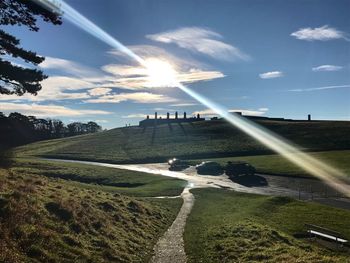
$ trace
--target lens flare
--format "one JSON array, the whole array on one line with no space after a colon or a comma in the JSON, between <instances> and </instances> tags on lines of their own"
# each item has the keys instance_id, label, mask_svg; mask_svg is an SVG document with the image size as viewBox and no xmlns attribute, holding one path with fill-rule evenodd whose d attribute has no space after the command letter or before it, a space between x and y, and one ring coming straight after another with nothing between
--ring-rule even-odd
<instances>
[{"instance_id":1,"label":"lens flare","mask_svg":"<svg viewBox=\"0 0 350 263\"><path fill-rule=\"evenodd\" d=\"M156 58L149 58L145 60L146 74L148 77L148 82L147 87L173 87L177 85L178 83L176 80L177 73L170 63L166 61Z\"/></svg>"},{"instance_id":2,"label":"lens flare","mask_svg":"<svg viewBox=\"0 0 350 263\"><path fill-rule=\"evenodd\" d=\"M246 119L234 114L228 112L228 110L182 84L176 80L176 75L172 68L165 68L165 72L169 79L165 80L162 76L158 76L164 69L164 65L159 62L148 62L136 54L117 40L63 1L59 0L31 0L54 12L58 12L75 25L88 33L101 40L112 47L117 49L130 57L146 68L152 80L158 83L165 82L179 88L190 96L209 108L225 119L229 122L267 147L278 153L291 162L313 175L321 179L344 194L350 197L350 186L342 182L340 179L345 178L345 174L334 168L301 151L295 146L278 135Z\"/></svg>"},{"instance_id":3,"label":"lens flare","mask_svg":"<svg viewBox=\"0 0 350 263\"><path fill-rule=\"evenodd\" d=\"M215 103L198 93L179 83L178 87L186 93L221 116L229 122L267 147L273 150L281 155L291 162L313 175L323 180L334 188L349 196L350 196L350 187L343 182L338 178L345 178L346 175L334 168L301 151L295 146L278 135L250 121L235 114L230 113L227 109Z\"/></svg>"}]
</instances>

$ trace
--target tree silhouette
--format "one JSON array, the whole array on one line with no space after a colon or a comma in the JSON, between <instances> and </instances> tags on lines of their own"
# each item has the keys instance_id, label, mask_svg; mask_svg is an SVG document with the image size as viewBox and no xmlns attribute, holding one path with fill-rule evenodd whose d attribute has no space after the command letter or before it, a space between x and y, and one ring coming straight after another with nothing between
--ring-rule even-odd
<instances>
[{"instance_id":1,"label":"tree silhouette","mask_svg":"<svg viewBox=\"0 0 350 263\"><path fill-rule=\"evenodd\" d=\"M56 12L52 12L46 9L34 1L26 0L1 0L0 5L0 25L13 25L26 26L33 31L38 31L37 18L40 17L45 21L57 25L61 24L60 14ZM27 92L36 95L38 91L42 89L40 82L47 77L42 71L32 68L28 68L16 65L5 59L0 57L0 94L13 94L22 95ZM44 61L44 57L38 55L34 52L26 50L20 47L20 40L0 29L0 56L9 56L22 59L26 62L36 66Z\"/></svg>"},{"instance_id":2,"label":"tree silhouette","mask_svg":"<svg viewBox=\"0 0 350 263\"><path fill-rule=\"evenodd\" d=\"M86 123L76 122L66 125L61 120L55 119L38 119L34 116L26 116L17 112L11 113L7 116L0 111L0 153L4 150L12 147L25 144L36 141L72 136L76 135L99 132L103 128L94 122L90 122Z\"/></svg>"}]
</instances>

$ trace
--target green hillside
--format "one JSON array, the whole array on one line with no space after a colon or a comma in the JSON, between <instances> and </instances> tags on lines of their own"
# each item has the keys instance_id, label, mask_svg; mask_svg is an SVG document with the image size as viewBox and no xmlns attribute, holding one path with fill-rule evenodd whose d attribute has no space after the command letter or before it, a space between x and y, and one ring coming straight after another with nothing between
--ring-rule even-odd
<instances>
[{"instance_id":1,"label":"green hillside","mask_svg":"<svg viewBox=\"0 0 350 263\"><path fill-rule=\"evenodd\" d=\"M17 148L16 153L20 156L26 156L31 155L62 158L103 161L117 163L148 162L163 161L170 157L176 156L186 158L200 158L234 156L266 154L270 152L266 148L224 121L205 121L201 122L165 125L143 128L137 126L113 129L95 134L39 142ZM326 121L299 122L262 120L258 123L308 150L318 151L323 150L331 150L350 149L350 122Z\"/></svg>"},{"instance_id":2,"label":"green hillside","mask_svg":"<svg viewBox=\"0 0 350 263\"><path fill-rule=\"evenodd\" d=\"M339 209L310 202L303 202L285 197L276 197L248 194L215 189L194 189L190 191L195 195L196 201L193 209L187 221L184 234L185 248L188 258L188 262L201 262L205 263L220 262L323 262L350 262L348 253L337 253L305 238L305 223L314 224L338 231L348 238L350 234L348 223L350 219L350 210Z\"/></svg>"},{"instance_id":3,"label":"green hillside","mask_svg":"<svg viewBox=\"0 0 350 263\"><path fill-rule=\"evenodd\" d=\"M182 199L163 199L147 198L141 196L177 195L182 192L184 181L171 179L154 175L101 167L85 165L21 159L16 161L11 168L4 169L0 167L0 262L58 262L148 262L153 252L153 247L159 238L174 220L182 204Z\"/></svg>"}]
</instances>

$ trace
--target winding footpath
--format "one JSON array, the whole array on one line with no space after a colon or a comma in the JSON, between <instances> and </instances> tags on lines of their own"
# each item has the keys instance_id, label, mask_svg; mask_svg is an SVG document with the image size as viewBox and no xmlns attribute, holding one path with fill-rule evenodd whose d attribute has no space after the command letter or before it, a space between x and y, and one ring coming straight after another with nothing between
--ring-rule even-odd
<instances>
[{"instance_id":1,"label":"winding footpath","mask_svg":"<svg viewBox=\"0 0 350 263\"><path fill-rule=\"evenodd\" d=\"M154 248L154 255L150 262L153 263L165 263L163 262L181 263L186 262L186 255L184 249L184 245L183 234L186 223L186 219L190 213L194 203L194 197L192 193L190 193L189 188L185 188L182 193L181 197L182 197L184 201L182 206L175 220L168 230L165 233L158 241Z\"/></svg>"}]
</instances>

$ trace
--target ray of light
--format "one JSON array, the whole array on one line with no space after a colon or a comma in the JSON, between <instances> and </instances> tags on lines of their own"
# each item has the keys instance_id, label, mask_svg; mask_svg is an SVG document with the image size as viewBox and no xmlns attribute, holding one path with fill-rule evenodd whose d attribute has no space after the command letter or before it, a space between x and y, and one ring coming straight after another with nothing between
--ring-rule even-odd
<instances>
[{"instance_id":1,"label":"ray of light","mask_svg":"<svg viewBox=\"0 0 350 263\"><path fill-rule=\"evenodd\" d=\"M99 27L94 23L81 14L76 10L65 2L60 0L32 0L53 12L57 13L62 14L64 18L65 18L78 27L83 30L97 38L101 40L112 47L124 53L145 67L145 61L139 56L132 51Z\"/></svg>"},{"instance_id":2,"label":"ray of light","mask_svg":"<svg viewBox=\"0 0 350 263\"><path fill-rule=\"evenodd\" d=\"M226 119L230 123L263 144L281 155L291 162L313 175L323 180L334 188L349 196L350 196L350 186L338 179L347 177L342 172L319 160L301 151L295 146L278 135L245 118L243 118L238 115L230 113L227 109L217 104L198 93L179 83L178 87L192 97L204 105L211 109L216 113Z\"/></svg>"},{"instance_id":3,"label":"ray of light","mask_svg":"<svg viewBox=\"0 0 350 263\"><path fill-rule=\"evenodd\" d=\"M234 114L229 113L227 109L219 105L200 94L178 82L175 85L190 96L209 108L225 119L229 122L267 147L278 153L291 162L313 175L321 179L344 194L350 197L350 186L342 182L339 178L345 178L345 174L325 163L301 151L295 146L278 135L246 119ZM117 49L136 61L146 68L148 66L145 60L139 56L92 22L62 0L32 0L55 12L60 11L64 17L77 26L88 33L101 40L112 47Z\"/></svg>"}]
</instances>

